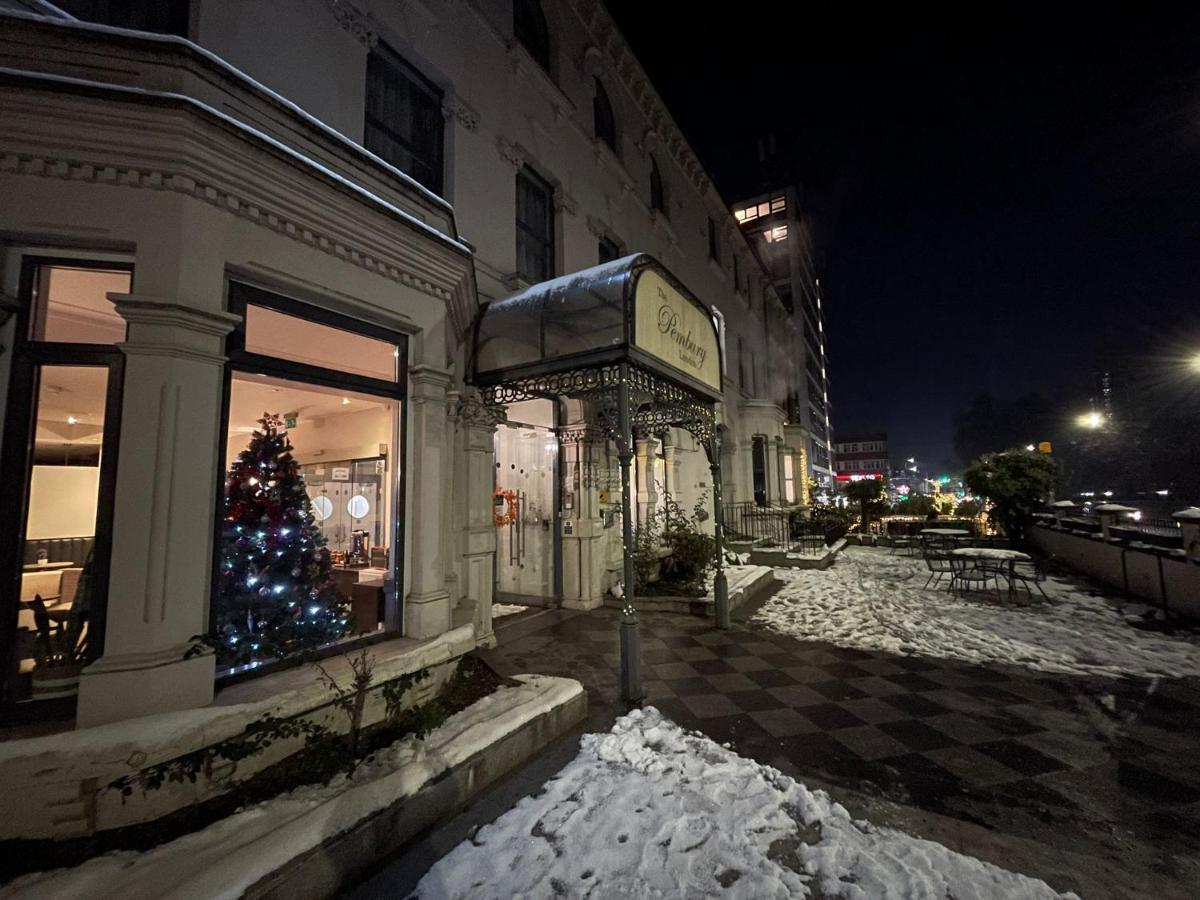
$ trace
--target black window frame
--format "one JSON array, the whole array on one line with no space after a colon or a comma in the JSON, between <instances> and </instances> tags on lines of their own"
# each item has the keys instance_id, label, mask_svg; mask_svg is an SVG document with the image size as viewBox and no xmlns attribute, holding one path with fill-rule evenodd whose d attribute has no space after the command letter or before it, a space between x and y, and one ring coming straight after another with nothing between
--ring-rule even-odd
<instances>
[{"instance_id":1,"label":"black window frame","mask_svg":"<svg viewBox=\"0 0 1200 900\"><path fill-rule=\"evenodd\" d=\"M379 632L348 638L310 652L262 662L257 667L216 673L217 689L304 664L307 660L325 658L403 635L408 469L407 447L410 416L407 390L409 347L406 334L329 309L232 276L226 280L228 310L242 320L227 337L220 418L217 476L213 496L214 505L211 577L207 633L215 633L220 574L224 494L229 462L227 455L232 380L234 373L257 374L375 396L400 403L401 420L392 464L396 466L393 493L395 516L391 531L395 561L393 568L394 602L385 611L385 628ZM394 382L245 350L247 306L261 307L326 326L395 344L398 351L396 377Z\"/></svg>"},{"instance_id":2,"label":"black window frame","mask_svg":"<svg viewBox=\"0 0 1200 900\"><path fill-rule=\"evenodd\" d=\"M595 136L611 149L615 155L618 151L618 141L615 114L611 101L603 84L599 77L594 76L593 115L593 127Z\"/></svg>"},{"instance_id":3,"label":"black window frame","mask_svg":"<svg viewBox=\"0 0 1200 900\"><path fill-rule=\"evenodd\" d=\"M385 42L380 41L367 54L363 146L440 197L444 191L445 151L445 121L442 111L445 92ZM425 114L433 124L430 131L432 150L428 153L398 131L395 120L387 121L384 116L373 110L373 101L389 88L388 79L396 83L404 82L408 94L408 101L403 112L409 118L408 127L415 133L419 127L418 117ZM402 160L396 152L389 149L396 145L407 158ZM418 105L413 103L413 97L427 101Z\"/></svg>"},{"instance_id":4,"label":"black window frame","mask_svg":"<svg viewBox=\"0 0 1200 900\"><path fill-rule=\"evenodd\" d=\"M554 189L552 184L526 164L516 174L516 205L515 212L516 234L516 274L527 283L533 284L553 278L555 274L555 232ZM545 214L541 229L534 223L523 220L522 211L526 206L522 200L522 189L539 194L543 198ZM525 265L530 247L538 251L543 271L539 273L528 270Z\"/></svg>"},{"instance_id":5,"label":"black window frame","mask_svg":"<svg viewBox=\"0 0 1200 900\"><path fill-rule=\"evenodd\" d=\"M551 43L548 23L539 0L513 0L513 23L514 37L548 75L551 71Z\"/></svg>"},{"instance_id":6,"label":"black window frame","mask_svg":"<svg viewBox=\"0 0 1200 900\"><path fill-rule=\"evenodd\" d=\"M667 217L665 189L661 172L655 156L651 153L650 158L649 186L650 190L650 208Z\"/></svg>"},{"instance_id":7,"label":"black window frame","mask_svg":"<svg viewBox=\"0 0 1200 900\"><path fill-rule=\"evenodd\" d=\"M707 220L708 224L708 249L709 259L721 265L718 231L716 222L710 215Z\"/></svg>"},{"instance_id":8,"label":"black window frame","mask_svg":"<svg viewBox=\"0 0 1200 900\"><path fill-rule=\"evenodd\" d=\"M130 272L132 293L134 263L84 257L64 257L30 254L22 257L18 295L21 301L16 314L0 470L0 509L19 510L19 515L0 520L0 573L9 573L0 583L0 647L0 719L6 721L74 716L77 695L60 699L18 702L16 695L16 643L27 514L34 449L38 384L37 371L42 367L79 366L106 368L108 373L93 550L92 574L94 589L88 619L88 654L91 662L104 654L122 407L126 355L117 344L48 341L31 339L38 271L43 265Z\"/></svg>"}]
</instances>

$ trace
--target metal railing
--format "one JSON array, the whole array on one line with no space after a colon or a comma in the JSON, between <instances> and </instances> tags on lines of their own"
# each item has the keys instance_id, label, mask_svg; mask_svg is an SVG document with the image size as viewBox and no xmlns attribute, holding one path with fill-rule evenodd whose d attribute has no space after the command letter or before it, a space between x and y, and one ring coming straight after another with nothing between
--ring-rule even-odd
<instances>
[{"instance_id":1,"label":"metal railing","mask_svg":"<svg viewBox=\"0 0 1200 900\"><path fill-rule=\"evenodd\" d=\"M845 524L837 520L806 520L799 510L776 506L761 506L753 502L730 502L721 505L722 525L728 540L751 542L765 549L779 549L788 552L817 553L843 536L847 530Z\"/></svg>"}]
</instances>

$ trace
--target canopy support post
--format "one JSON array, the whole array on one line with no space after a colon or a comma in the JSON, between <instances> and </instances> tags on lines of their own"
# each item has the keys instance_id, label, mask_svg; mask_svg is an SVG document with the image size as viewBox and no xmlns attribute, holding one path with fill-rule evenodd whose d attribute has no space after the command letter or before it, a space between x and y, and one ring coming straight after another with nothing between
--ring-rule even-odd
<instances>
[{"instance_id":1,"label":"canopy support post","mask_svg":"<svg viewBox=\"0 0 1200 900\"><path fill-rule=\"evenodd\" d=\"M721 442L719 432L714 431L713 436L703 444L709 459L713 488L714 528L716 573L714 579L714 602L717 628L728 630L731 626L731 613L728 594L728 585L724 567L724 547L721 462Z\"/></svg>"},{"instance_id":2,"label":"canopy support post","mask_svg":"<svg viewBox=\"0 0 1200 900\"><path fill-rule=\"evenodd\" d=\"M622 525L624 594L620 630L621 676L621 696L626 702L635 703L643 699L640 663L640 638L638 616L635 608L633 515L631 499L631 466L634 452L630 403L630 364L622 362L619 367L619 379L617 389L618 439L618 458L621 470L622 494Z\"/></svg>"}]
</instances>

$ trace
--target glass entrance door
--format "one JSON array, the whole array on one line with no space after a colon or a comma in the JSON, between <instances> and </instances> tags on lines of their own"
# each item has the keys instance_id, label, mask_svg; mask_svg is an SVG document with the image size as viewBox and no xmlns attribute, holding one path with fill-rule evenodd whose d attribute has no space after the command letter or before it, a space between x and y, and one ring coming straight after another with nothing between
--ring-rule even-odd
<instances>
[{"instance_id":1,"label":"glass entrance door","mask_svg":"<svg viewBox=\"0 0 1200 900\"><path fill-rule=\"evenodd\" d=\"M541 426L519 425L502 425L497 432L497 561L497 589L500 599L529 598L552 599L555 595L554 570L555 539L554 516L557 440L552 430Z\"/></svg>"}]
</instances>

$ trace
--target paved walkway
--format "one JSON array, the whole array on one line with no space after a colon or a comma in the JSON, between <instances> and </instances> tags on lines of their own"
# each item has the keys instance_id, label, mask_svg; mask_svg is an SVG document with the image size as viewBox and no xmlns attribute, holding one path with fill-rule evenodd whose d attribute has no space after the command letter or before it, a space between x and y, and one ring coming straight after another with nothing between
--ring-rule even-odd
<instances>
[{"instance_id":1,"label":"paved walkway","mask_svg":"<svg viewBox=\"0 0 1200 900\"><path fill-rule=\"evenodd\" d=\"M649 613L641 618L646 700L680 723L816 787L827 786L855 813L936 839L960 850L1090 897L1198 896L1200 886L1200 684L1078 678L860 651L759 632L741 623L723 633L701 618ZM575 677L587 686L591 705L588 730L605 730L623 709L618 697L618 613L539 610L497 621L498 647L483 655L502 673L537 672Z\"/></svg>"}]
</instances>

